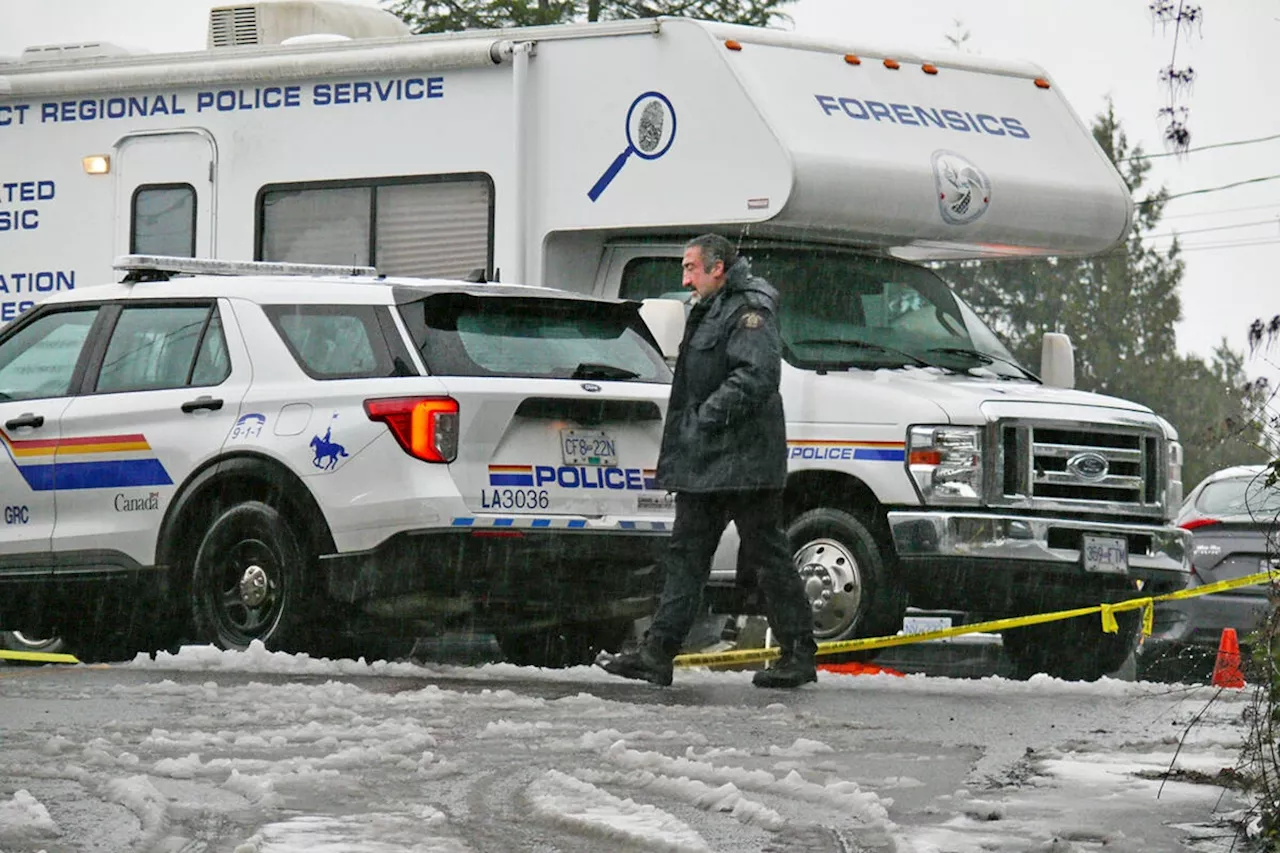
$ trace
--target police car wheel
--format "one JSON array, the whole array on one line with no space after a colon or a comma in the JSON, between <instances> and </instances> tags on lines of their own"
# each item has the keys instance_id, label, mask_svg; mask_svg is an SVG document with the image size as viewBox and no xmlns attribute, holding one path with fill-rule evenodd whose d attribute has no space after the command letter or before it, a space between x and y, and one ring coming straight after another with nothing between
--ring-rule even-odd
<instances>
[{"instance_id":1,"label":"police car wheel","mask_svg":"<svg viewBox=\"0 0 1280 853\"><path fill-rule=\"evenodd\" d=\"M300 583L304 554L284 517L274 507L258 501L244 501L225 510L208 527L194 561L191 589L191 601L194 629L199 640L226 649L245 650L253 640L259 640L270 649L300 649L301 608L305 607Z\"/></svg>"},{"instance_id":2,"label":"police car wheel","mask_svg":"<svg viewBox=\"0 0 1280 853\"><path fill-rule=\"evenodd\" d=\"M795 563L813 614L815 638L819 643L891 634L900 629L905 608L905 597L900 583L887 566L883 549L866 521L850 513L830 508L818 508L802 513L790 523L787 532ZM878 650L833 656L832 660L872 660Z\"/></svg>"}]
</instances>

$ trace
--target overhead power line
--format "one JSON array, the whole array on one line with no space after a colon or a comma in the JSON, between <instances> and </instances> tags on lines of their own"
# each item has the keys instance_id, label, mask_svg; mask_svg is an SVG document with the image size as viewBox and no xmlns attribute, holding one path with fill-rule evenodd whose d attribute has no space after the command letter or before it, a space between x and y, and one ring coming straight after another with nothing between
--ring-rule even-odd
<instances>
[{"instance_id":1,"label":"overhead power line","mask_svg":"<svg viewBox=\"0 0 1280 853\"><path fill-rule=\"evenodd\" d=\"M1189 148L1183 152L1173 152L1150 154L1140 154L1122 158L1118 158L1117 162L1125 162L1137 160L1146 160L1176 156L1202 151L1280 140L1280 133L1262 137L1238 140Z\"/></svg>"},{"instance_id":2,"label":"overhead power line","mask_svg":"<svg viewBox=\"0 0 1280 853\"><path fill-rule=\"evenodd\" d=\"M1280 209L1280 201L1266 204L1243 206L1228 208L1203 211L1195 211L1161 215L1162 220L1223 215L1232 213L1268 209Z\"/></svg>"},{"instance_id":3,"label":"overhead power line","mask_svg":"<svg viewBox=\"0 0 1280 853\"><path fill-rule=\"evenodd\" d=\"M1228 241L1216 243L1208 242L1180 247L1180 252L1184 252L1236 248L1242 248L1267 245L1280 244L1280 237L1276 238L1251 240Z\"/></svg>"},{"instance_id":4,"label":"overhead power line","mask_svg":"<svg viewBox=\"0 0 1280 853\"><path fill-rule=\"evenodd\" d=\"M1217 192L1257 183L1280 179L1280 174L1262 176L1213 187L1205 188L1167 195L1163 200L1168 201L1191 196ZM1152 200L1142 200L1139 204L1150 204Z\"/></svg>"},{"instance_id":5,"label":"overhead power line","mask_svg":"<svg viewBox=\"0 0 1280 853\"><path fill-rule=\"evenodd\" d=\"M1280 225L1280 216L1273 218L1235 224L1167 232L1143 235L1140 239L1147 240L1180 237L1191 234L1203 233L1269 225Z\"/></svg>"}]
</instances>

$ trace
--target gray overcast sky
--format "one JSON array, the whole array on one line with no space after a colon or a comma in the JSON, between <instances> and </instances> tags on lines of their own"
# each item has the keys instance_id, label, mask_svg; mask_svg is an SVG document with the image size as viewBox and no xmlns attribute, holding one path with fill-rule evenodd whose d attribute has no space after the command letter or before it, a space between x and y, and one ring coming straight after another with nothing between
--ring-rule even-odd
<instances>
[{"instance_id":1,"label":"gray overcast sky","mask_svg":"<svg viewBox=\"0 0 1280 853\"><path fill-rule=\"evenodd\" d=\"M928 52L944 49L958 19L971 36L966 48L985 56L1031 60L1045 68L1087 123L1111 96L1131 141L1142 144L1147 153L1164 153L1158 110L1168 98L1156 75L1170 60L1174 32L1153 23L1144 0L800 0L789 9L796 32L844 36L858 43ZM1280 314L1280 293L1275 285L1280 263L1280 179L1176 199L1169 204L1161 233L1182 232L1186 266L1178 337L1180 349L1206 357L1224 336L1235 350L1246 350L1246 327L1255 318ZM1271 89L1275 71L1265 60L1280 37L1280 0L1201 0L1204 24L1178 46L1178 64L1194 66L1198 81L1181 102L1189 106L1194 147L1280 134L1280 98ZM0 55L15 55L28 45L95 39L155 51L201 49L204 45L208 8L223 4L206 0L0 0ZM1280 139L1157 159L1151 177L1177 194L1280 173ZM1264 375L1280 386L1279 346L1268 360L1257 356L1246 363L1251 374Z\"/></svg>"}]
</instances>

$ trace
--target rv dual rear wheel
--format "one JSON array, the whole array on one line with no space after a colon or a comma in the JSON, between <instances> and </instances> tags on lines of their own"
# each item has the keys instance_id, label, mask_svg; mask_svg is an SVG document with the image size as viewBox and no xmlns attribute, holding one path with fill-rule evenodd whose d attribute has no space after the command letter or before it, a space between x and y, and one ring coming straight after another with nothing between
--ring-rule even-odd
<instances>
[{"instance_id":1,"label":"rv dual rear wheel","mask_svg":"<svg viewBox=\"0 0 1280 853\"><path fill-rule=\"evenodd\" d=\"M793 520L787 531L796 566L812 611L814 637L819 643L894 634L901 628L905 605L905 596L899 579L893 575L885 557L887 550L871 531L871 526L866 520L850 513L830 508L819 508L802 513ZM878 650L831 655L831 660L872 660Z\"/></svg>"}]
</instances>

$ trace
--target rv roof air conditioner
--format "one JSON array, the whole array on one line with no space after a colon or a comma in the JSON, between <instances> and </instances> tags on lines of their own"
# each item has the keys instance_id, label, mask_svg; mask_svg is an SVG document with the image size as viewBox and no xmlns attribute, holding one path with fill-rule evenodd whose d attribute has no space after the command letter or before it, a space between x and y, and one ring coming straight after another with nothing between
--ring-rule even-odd
<instances>
[{"instance_id":1,"label":"rv roof air conditioner","mask_svg":"<svg viewBox=\"0 0 1280 853\"><path fill-rule=\"evenodd\" d=\"M213 7L209 13L208 48L311 42L315 39L300 40L304 36L334 36L352 39L409 36L411 28L390 12L375 7L325 0L268 0L270 1Z\"/></svg>"}]
</instances>

